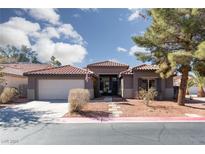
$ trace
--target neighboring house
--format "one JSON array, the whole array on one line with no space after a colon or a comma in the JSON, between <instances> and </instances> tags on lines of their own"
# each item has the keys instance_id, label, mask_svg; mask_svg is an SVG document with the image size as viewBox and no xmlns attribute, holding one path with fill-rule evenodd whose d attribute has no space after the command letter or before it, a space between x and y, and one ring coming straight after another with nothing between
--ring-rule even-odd
<instances>
[{"instance_id":1,"label":"neighboring house","mask_svg":"<svg viewBox=\"0 0 205 154\"><path fill-rule=\"evenodd\" d=\"M153 87L157 89L159 94L158 97L160 99L164 99L173 98L173 78L171 77L167 79L161 79L155 71L159 68L155 65L149 65L145 64L132 68L125 64L121 64L116 62L110 61L97 62L99 63L90 64L84 69L68 65L59 67L38 70L25 73L23 74L28 77L28 98L31 99L67 99L68 95L70 89L77 88L83 88L88 89L90 93L92 98L104 95L119 95L125 98L138 98L138 93L140 88L148 89L148 88Z\"/></svg>"},{"instance_id":2,"label":"neighboring house","mask_svg":"<svg viewBox=\"0 0 205 154\"><path fill-rule=\"evenodd\" d=\"M179 76L175 76L173 79L173 86L178 87L180 86L181 80L181 75L177 75ZM197 95L198 89L197 85L195 85L190 88L189 89L189 94L192 95ZM191 79L191 77L188 78ZM204 89L205 91L205 86Z\"/></svg>"},{"instance_id":3,"label":"neighboring house","mask_svg":"<svg viewBox=\"0 0 205 154\"><path fill-rule=\"evenodd\" d=\"M0 64L1 67L3 67L2 71L4 74L3 79L4 79L3 83L0 83L4 86L9 87L14 87L19 89L21 93L21 95L26 96L27 90L26 88L28 83L28 78L25 76L23 76L23 73L30 71L42 69L51 67L51 65L45 64L39 64L21 63L16 63L14 64Z\"/></svg>"}]
</instances>

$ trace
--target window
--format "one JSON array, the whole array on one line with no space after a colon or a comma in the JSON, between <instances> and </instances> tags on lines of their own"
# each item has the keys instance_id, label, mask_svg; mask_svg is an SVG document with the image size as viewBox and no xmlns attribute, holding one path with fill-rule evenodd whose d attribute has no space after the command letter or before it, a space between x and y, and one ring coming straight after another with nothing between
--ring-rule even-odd
<instances>
[{"instance_id":1,"label":"window","mask_svg":"<svg viewBox=\"0 0 205 154\"><path fill-rule=\"evenodd\" d=\"M150 88L156 88L155 79L139 79L139 89L144 89L148 90Z\"/></svg>"}]
</instances>

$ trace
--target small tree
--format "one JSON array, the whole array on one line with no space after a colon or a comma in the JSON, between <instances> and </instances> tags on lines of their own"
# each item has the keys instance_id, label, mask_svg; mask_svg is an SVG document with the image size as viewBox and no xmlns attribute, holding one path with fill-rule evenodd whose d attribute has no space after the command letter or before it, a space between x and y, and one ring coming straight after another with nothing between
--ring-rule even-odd
<instances>
[{"instance_id":1,"label":"small tree","mask_svg":"<svg viewBox=\"0 0 205 154\"><path fill-rule=\"evenodd\" d=\"M31 49L33 48L28 48L28 47L23 45L21 48L16 48L15 46L11 46L9 45L5 47L0 47L0 56L2 60L2 63L7 63L22 62L39 63L40 63L37 58L37 54L36 52Z\"/></svg>"},{"instance_id":2,"label":"small tree","mask_svg":"<svg viewBox=\"0 0 205 154\"><path fill-rule=\"evenodd\" d=\"M205 87L205 77L201 75L200 74L199 72L195 71L194 70L192 77L192 79L195 85L197 85L198 89L197 94L198 97L205 97L205 92L203 88Z\"/></svg>"},{"instance_id":3,"label":"small tree","mask_svg":"<svg viewBox=\"0 0 205 154\"><path fill-rule=\"evenodd\" d=\"M139 90L139 98L143 100L144 104L147 106L149 106L150 101L154 100L154 99L158 94L158 92L153 88L149 88L148 90L142 89Z\"/></svg>"},{"instance_id":4,"label":"small tree","mask_svg":"<svg viewBox=\"0 0 205 154\"><path fill-rule=\"evenodd\" d=\"M188 79L187 86L187 92L186 92L188 96L190 93L190 88L195 85L194 81L192 79Z\"/></svg>"},{"instance_id":5,"label":"small tree","mask_svg":"<svg viewBox=\"0 0 205 154\"><path fill-rule=\"evenodd\" d=\"M55 58L57 57L52 56L50 60L50 64L53 66L58 67L62 65L60 61Z\"/></svg>"}]
</instances>

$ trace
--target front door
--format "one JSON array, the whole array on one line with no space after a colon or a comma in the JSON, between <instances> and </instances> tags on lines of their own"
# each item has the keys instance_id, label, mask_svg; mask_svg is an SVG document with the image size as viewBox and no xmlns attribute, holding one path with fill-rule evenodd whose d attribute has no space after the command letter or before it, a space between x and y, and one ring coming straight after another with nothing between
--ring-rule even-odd
<instances>
[{"instance_id":1,"label":"front door","mask_svg":"<svg viewBox=\"0 0 205 154\"><path fill-rule=\"evenodd\" d=\"M118 89L118 80L117 76L109 75L101 75L100 78L100 94L103 95L117 95Z\"/></svg>"}]
</instances>

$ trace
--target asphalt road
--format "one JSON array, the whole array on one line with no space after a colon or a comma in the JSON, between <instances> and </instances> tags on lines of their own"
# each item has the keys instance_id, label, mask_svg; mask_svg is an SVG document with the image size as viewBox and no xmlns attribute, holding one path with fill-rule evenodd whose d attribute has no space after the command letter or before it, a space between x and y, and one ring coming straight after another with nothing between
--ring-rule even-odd
<instances>
[{"instance_id":1,"label":"asphalt road","mask_svg":"<svg viewBox=\"0 0 205 154\"><path fill-rule=\"evenodd\" d=\"M199 144L205 144L205 123L103 123L81 124L51 124L35 123L33 124L29 124L22 127L4 126L0 126L0 144L47 144L60 144L67 145L71 144L88 145L97 145L101 144L112 145L112 144L117 145L140 145L161 144L176 145Z\"/></svg>"}]
</instances>

